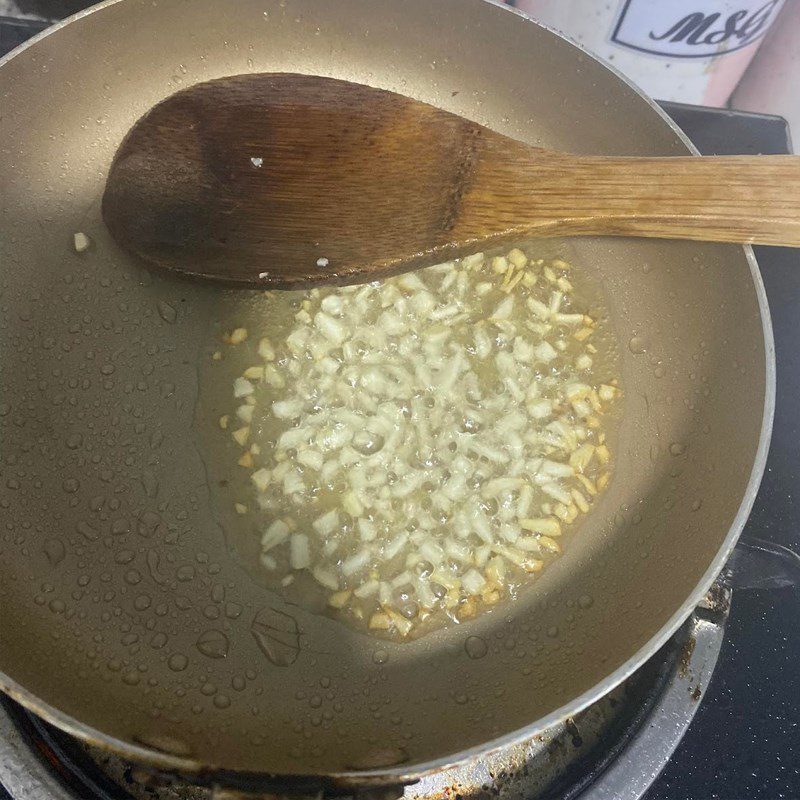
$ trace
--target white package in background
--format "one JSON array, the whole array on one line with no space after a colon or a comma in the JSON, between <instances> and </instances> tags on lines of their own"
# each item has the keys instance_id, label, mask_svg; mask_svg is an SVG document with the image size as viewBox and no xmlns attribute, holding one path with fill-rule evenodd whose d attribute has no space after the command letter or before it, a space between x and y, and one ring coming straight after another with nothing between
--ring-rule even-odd
<instances>
[{"instance_id":1,"label":"white package in background","mask_svg":"<svg viewBox=\"0 0 800 800\"><path fill-rule=\"evenodd\" d=\"M793 140L793 150L800 153L800 2L790 0L785 6L778 23L773 28L761 49L757 58L748 70L731 98L732 107L743 110L780 115L788 121Z\"/></svg>"},{"instance_id":2,"label":"white package in background","mask_svg":"<svg viewBox=\"0 0 800 800\"><path fill-rule=\"evenodd\" d=\"M562 32L614 66L650 95L658 99L713 106L724 106L786 0L517 0L511 3L535 19Z\"/></svg>"}]
</instances>

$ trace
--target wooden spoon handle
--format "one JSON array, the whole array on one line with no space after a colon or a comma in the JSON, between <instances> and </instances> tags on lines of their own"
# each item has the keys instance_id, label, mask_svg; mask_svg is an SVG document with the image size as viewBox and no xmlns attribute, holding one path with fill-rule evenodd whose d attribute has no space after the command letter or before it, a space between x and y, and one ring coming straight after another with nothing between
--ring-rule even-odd
<instances>
[{"instance_id":1,"label":"wooden spoon handle","mask_svg":"<svg viewBox=\"0 0 800 800\"><path fill-rule=\"evenodd\" d=\"M793 156L756 156L643 158L580 157L551 153L544 159L533 149L520 145L504 152L487 153L464 200L463 222L470 227L480 216L481 207L487 209L487 217L494 217L495 234L510 229L530 235L577 234L620 235L795 246L800 246L800 158ZM458 234L472 235L469 229Z\"/></svg>"}]
</instances>

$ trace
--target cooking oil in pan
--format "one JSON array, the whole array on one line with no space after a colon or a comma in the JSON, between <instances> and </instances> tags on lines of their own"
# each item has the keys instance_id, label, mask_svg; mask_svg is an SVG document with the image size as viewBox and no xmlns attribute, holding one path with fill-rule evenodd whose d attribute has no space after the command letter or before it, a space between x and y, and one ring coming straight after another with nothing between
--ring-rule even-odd
<instances>
[{"instance_id":1,"label":"cooking oil in pan","mask_svg":"<svg viewBox=\"0 0 800 800\"><path fill-rule=\"evenodd\" d=\"M600 290L589 274L559 258L540 258L529 248L490 255L481 254L367 285L295 292L237 293L225 297L203 372L197 422L208 451L209 476L220 521L249 569L267 586L294 602L381 636L411 638L446 623L475 617L530 582L562 550L562 542L590 511L612 476L609 435L619 416L618 355Z\"/></svg>"}]
</instances>

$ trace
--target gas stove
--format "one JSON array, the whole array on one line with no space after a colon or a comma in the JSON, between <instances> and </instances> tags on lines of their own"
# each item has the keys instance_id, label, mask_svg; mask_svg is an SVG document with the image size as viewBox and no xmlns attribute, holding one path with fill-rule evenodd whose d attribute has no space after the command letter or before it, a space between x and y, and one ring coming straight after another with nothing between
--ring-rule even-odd
<instances>
[{"instance_id":1,"label":"gas stove","mask_svg":"<svg viewBox=\"0 0 800 800\"><path fill-rule=\"evenodd\" d=\"M778 248L755 248L773 317L778 365L777 403L772 444L761 489L745 532L751 543L737 550L730 575L724 575L673 639L630 679L581 714L521 744L430 777L405 791L406 800L489 797L532 800L766 800L800 798L800 631L800 593L797 589L800 559L774 544L800 551L800 506L794 492L800 483L800 348L796 345L800 308L800 252ZM0 704L0 800L227 800L246 797L218 787L188 785L82 744L4 697ZM661 104L704 154L790 153L787 125L781 118L665 103ZM0 56L84 3L43 0L0 0Z\"/></svg>"}]
</instances>

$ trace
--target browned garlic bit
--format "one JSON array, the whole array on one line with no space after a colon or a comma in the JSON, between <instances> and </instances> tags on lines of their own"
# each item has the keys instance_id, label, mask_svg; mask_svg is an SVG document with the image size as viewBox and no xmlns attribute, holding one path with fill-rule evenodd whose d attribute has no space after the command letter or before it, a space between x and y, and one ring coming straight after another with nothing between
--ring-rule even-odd
<instances>
[{"instance_id":1,"label":"browned garlic bit","mask_svg":"<svg viewBox=\"0 0 800 800\"><path fill-rule=\"evenodd\" d=\"M404 637L438 611L460 621L497 602L542 569L547 557L559 553L562 532L590 508L610 478L604 417L620 393L595 320L576 305L574 286L581 278L564 260L531 260L520 248L488 259L481 254L367 285L306 292L282 342L239 327L223 339L250 358L232 388L237 408L219 421L243 452L238 463L250 471L252 497L237 497L236 512L262 518L261 562L285 587L297 571L307 570L328 594L328 606L375 629Z\"/></svg>"}]
</instances>

